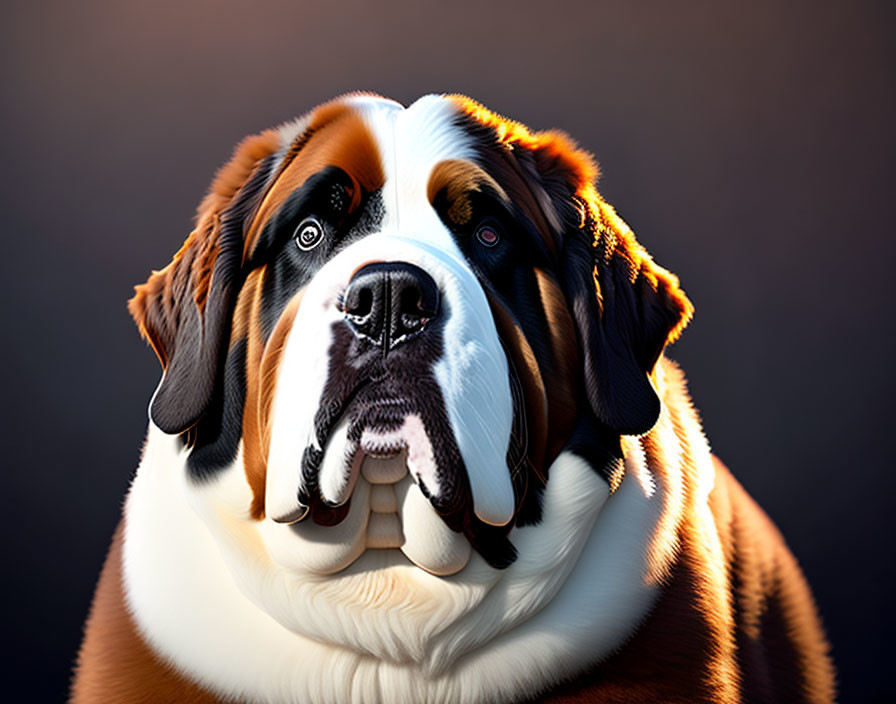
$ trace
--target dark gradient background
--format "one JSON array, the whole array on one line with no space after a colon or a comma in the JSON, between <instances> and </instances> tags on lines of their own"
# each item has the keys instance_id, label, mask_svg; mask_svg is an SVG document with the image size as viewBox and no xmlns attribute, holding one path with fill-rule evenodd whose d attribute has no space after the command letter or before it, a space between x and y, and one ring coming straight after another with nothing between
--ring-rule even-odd
<instances>
[{"instance_id":1,"label":"dark gradient background","mask_svg":"<svg viewBox=\"0 0 896 704\"><path fill-rule=\"evenodd\" d=\"M267 1L241 7L227 4L228 3L5 2L0 19L2 162L3 465L4 579L6 590L6 701L62 700L95 581L141 448L148 400L160 374L153 353L140 341L124 307L133 285L167 262L190 229L191 216L213 173L243 135L282 122L343 91L368 88L407 102L426 92L461 91L536 128L561 127L596 154L603 167L602 189L659 262L677 273L696 306L696 317L670 355L683 364L714 449L780 526L815 590L841 675L843 702L866 702L892 694L894 460L893 286L896 89L892 3L798 1L577 3L412 2L382 7L358 0L335 3Z\"/></svg>"}]
</instances>

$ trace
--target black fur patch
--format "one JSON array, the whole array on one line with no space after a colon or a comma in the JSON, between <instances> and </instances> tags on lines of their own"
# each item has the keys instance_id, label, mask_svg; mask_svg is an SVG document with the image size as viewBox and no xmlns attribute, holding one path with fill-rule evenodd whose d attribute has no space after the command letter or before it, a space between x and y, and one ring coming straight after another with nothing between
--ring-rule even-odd
<instances>
[{"instance_id":1,"label":"black fur patch","mask_svg":"<svg viewBox=\"0 0 896 704\"><path fill-rule=\"evenodd\" d=\"M235 460L242 433L242 419L246 390L246 359L247 345L245 339L236 342L228 354L224 367L223 378L208 409L197 425L187 433L187 442L194 446L187 460L187 465L191 478L201 481L213 475L216 469L229 465Z\"/></svg>"},{"instance_id":2,"label":"black fur patch","mask_svg":"<svg viewBox=\"0 0 896 704\"><path fill-rule=\"evenodd\" d=\"M587 462L591 468L609 483L623 461L623 455L620 442L621 438L618 433L601 423L589 414L580 418L564 450L573 453Z\"/></svg>"},{"instance_id":3,"label":"black fur patch","mask_svg":"<svg viewBox=\"0 0 896 704\"><path fill-rule=\"evenodd\" d=\"M191 286L177 292L175 324L164 326L175 330L174 337L165 347L170 361L151 404L150 413L156 425L168 434L179 434L193 427L212 405L219 382L218 377L226 356L234 306L241 283L241 263L244 222L256 206L273 164L273 157L267 157L257 168L253 175L234 197L230 206L221 214L217 250L205 311L201 314L191 294Z\"/></svg>"},{"instance_id":4,"label":"black fur patch","mask_svg":"<svg viewBox=\"0 0 896 704\"><path fill-rule=\"evenodd\" d=\"M384 214L380 192L366 194L356 212L348 216L337 211L347 202L338 198L338 186L348 183L348 176L337 167L328 167L307 180L287 201L262 230L252 256L237 274L220 275L217 261L206 316L213 314L220 317L221 334L229 334L232 314L239 289L253 269L266 265L263 282L261 328L265 341L270 336L277 320L290 300L332 256L350 244L377 230ZM241 339L229 350L201 420L182 435L183 441L193 448L187 462L191 478L198 481L207 479L234 461L242 434L242 420L246 390L246 341ZM221 250L218 259L221 269L229 271L239 264L242 253L245 223L250 213L250 196L256 197L265 180L257 174L245 188L245 197L237 199L222 219ZM292 240L295 229L302 219L311 215L317 217L326 227L327 239L319 248L310 252L301 251ZM181 381L184 395L194 389L191 381Z\"/></svg>"}]
</instances>

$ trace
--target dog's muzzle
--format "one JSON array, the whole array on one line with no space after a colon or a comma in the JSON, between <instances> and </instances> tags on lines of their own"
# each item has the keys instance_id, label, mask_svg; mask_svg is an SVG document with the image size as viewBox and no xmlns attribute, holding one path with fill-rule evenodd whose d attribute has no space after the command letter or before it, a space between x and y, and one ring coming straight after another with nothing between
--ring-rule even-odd
<instances>
[{"instance_id":1,"label":"dog's muzzle","mask_svg":"<svg viewBox=\"0 0 896 704\"><path fill-rule=\"evenodd\" d=\"M270 444L267 467L266 512L273 524L293 524L276 539L278 560L316 573L330 573L346 567L367 548L400 549L412 562L435 574L452 574L466 565L471 545L493 565L508 565L514 553L505 536L516 507L508 462L514 407L507 361L482 286L464 261L435 246L394 235L374 235L346 248L323 267L303 293L289 331L279 355L270 415Z\"/></svg>"}]
</instances>

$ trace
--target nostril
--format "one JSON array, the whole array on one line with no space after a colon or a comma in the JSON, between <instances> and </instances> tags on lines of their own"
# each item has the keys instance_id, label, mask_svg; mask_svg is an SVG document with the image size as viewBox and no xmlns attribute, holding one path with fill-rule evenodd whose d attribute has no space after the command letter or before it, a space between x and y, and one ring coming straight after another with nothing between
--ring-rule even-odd
<instances>
[{"instance_id":1,"label":"nostril","mask_svg":"<svg viewBox=\"0 0 896 704\"><path fill-rule=\"evenodd\" d=\"M427 314L423 309L421 292L415 288L406 288L400 293L399 308L400 319L404 328L408 330L416 329L426 322Z\"/></svg>"},{"instance_id":2,"label":"nostril","mask_svg":"<svg viewBox=\"0 0 896 704\"><path fill-rule=\"evenodd\" d=\"M373 292L370 288L362 287L354 287L349 289L344 301L343 309L346 314L353 317L362 318L369 316L372 311L374 298Z\"/></svg>"},{"instance_id":3,"label":"nostril","mask_svg":"<svg viewBox=\"0 0 896 704\"><path fill-rule=\"evenodd\" d=\"M374 271L353 278L345 294L342 304L342 311L346 321L359 336L379 344L384 331L383 326L384 311L383 290L383 276Z\"/></svg>"},{"instance_id":4,"label":"nostril","mask_svg":"<svg viewBox=\"0 0 896 704\"><path fill-rule=\"evenodd\" d=\"M416 314L420 308L421 300L421 292L415 287L407 287L401 292L399 304L400 305L400 309L403 313Z\"/></svg>"},{"instance_id":5,"label":"nostril","mask_svg":"<svg viewBox=\"0 0 896 704\"><path fill-rule=\"evenodd\" d=\"M437 315L439 302L438 289L431 277L421 269L408 265L392 273L391 280L393 303L393 312L391 326L391 348L406 341L414 334L421 331L431 319Z\"/></svg>"}]
</instances>

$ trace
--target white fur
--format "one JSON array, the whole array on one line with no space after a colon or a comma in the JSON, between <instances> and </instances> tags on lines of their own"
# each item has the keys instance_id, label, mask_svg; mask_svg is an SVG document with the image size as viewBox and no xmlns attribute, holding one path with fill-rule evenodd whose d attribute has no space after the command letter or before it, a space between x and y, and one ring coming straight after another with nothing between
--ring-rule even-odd
<instances>
[{"instance_id":1,"label":"white fur","mask_svg":"<svg viewBox=\"0 0 896 704\"><path fill-rule=\"evenodd\" d=\"M451 536L410 478L399 476L394 506L405 539L401 549L368 549L372 478L379 468L363 466L347 480L334 458L325 463L325 491L335 499L352 490L350 515L338 526L284 525L248 516L252 496L242 468L242 449L234 463L203 484L188 481L185 450L151 423L144 456L126 503L124 574L126 596L141 632L164 658L218 695L256 702L492 702L528 696L599 661L619 646L648 612L676 547L668 533L681 515L683 490L674 455L649 467L638 438L624 438L625 472L615 494L587 462L565 451L552 463L539 524L509 531L519 558L505 570L492 569L459 534ZM414 263L431 273L447 302L446 354L435 370L470 477L475 511L485 521L505 524L513 512L513 498L505 458L512 419L506 361L485 297L449 234L427 202L425 188L432 165L445 158L470 158L469 147L453 125L451 103L430 95L407 109L370 97L350 98L371 126L384 155L386 218L382 231L348 247L324 266L305 291L281 358L274 398L266 497L268 515L287 516L296 510L301 448L311 441L310 427L323 387L330 325L342 318L334 303L355 269L369 261L396 260ZM655 430L665 447L679 446L665 408ZM420 475L427 488L436 479Z\"/></svg>"},{"instance_id":2,"label":"white fur","mask_svg":"<svg viewBox=\"0 0 896 704\"><path fill-rule=\"evenodd\" d=\"M605 482L579 457L563 453L554 464L544 498L544 519L539 525L512 530L510 537L520 552L519 559L505 571L491 569L474 553L464 571L444 579L412 567L397 550L368 551L345 571L324 578L298 574L269 558L258 535L264 528L245 515L250 495L238 460L216 483L199 486L186 481L185 456L171 438L152 427L145 455L127 502L124 566L127 597L142 632L165 657L215 692L261 702L361 702L494 701L536 691L601 659L618 646L647 612L659 586L645 550L667 510L667 483L646 467L636 439L629 443L626 474L612 497Z\"/></svg>"},{"instance_id":3,"label":"white fur","mask_svg":"<svg viewBox=\"0 0 896 704\"><path fill-rule=\"evenodd\" d=\"M450 423L466 466L474 499L474 510L481 520L496 525L505 525L512 516L514 508L513 492L507 473L495 469L503 466L507 451L512 421L512 408L506 359L493 322L485 295L465 261L452 236L429 203L426 190L433 167L442 160L473 158L473 150L466 135L455 126L456 107L439 96L425 96L403 111L391 111L385 120L382 113L368 112L368 123L383 148L386 178L384 191L387 208L383 231L400 237L435 255L430 274L437 268L447 270L448 275L436 278L452 312L444 330L446 354L436 365L435 373L445 399ZM489 417L486 423L480 416L488 408Z\"/></svg>"},{"instance_id":4,"label":"white fur","mask_svg":"<svg viewBox=\"0 0 896 704\"><path fill-rule=\"evenodd\" d=\"M341 506L349 497L360 470L361 455L357 453L358 444L349 441L347 437L349 424L348 418L344 417L335 427L328 441L323 460L319 473L319 485L321 496L331 504Z\"/></svg>"},{"instance_id":5,"label":"white fur","mask_svg":"<svg viewBox=\"0 0 896 704\"><path fill-rule=\"evenodd\" d=\"M332 341L331 326L335 323L342 324L343 315L337 306L339 286L331 285L311 285L304 291L302 302L297 311L291 333L287 338L277 373L277 390L273 398L271 414L271 431L265 500L267 513L276 518L292 515L298 508L298 491L302 488L301 475L301 459L306 446L322 449L314 431L314 421L327 377L329 357L328 351ZM316 277L315 282L326 282L326 278Z\"/></svg>"},{"instance_id":6,"label":"white fur","mask_svg":"<svg viewBox=\"0 0 896 704\"><path fill-rule=\"evenodd\" d=\"M417 565L436 575L445 576L457 573L467 565L471 555L471 545L462 534L452 531L435 511L408 475L395 488L399 514L406 528L403 541L400 547L405 556Z\"/></svg>"},{"instance_id":7,"label":"white fur","mask_svg":"<svg viewBox=\"0 0 896 704\"><path fill-rule=\"evenodd\" d=\"M283 160L296 139L303 135L311 122L311 118L313 113L309 112L292 120L285 122L276 128L280 142L280 146L274 155L271 171L271 174L275 174L283 163Z\"/></svg>"}]
</instances>

